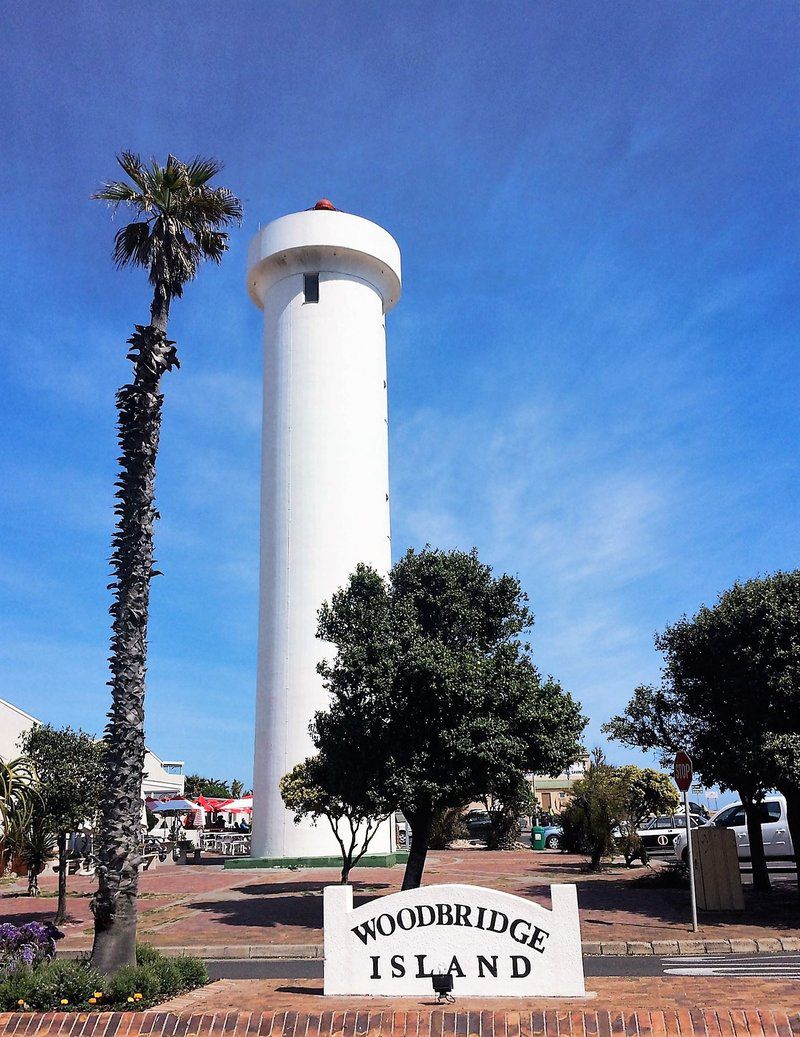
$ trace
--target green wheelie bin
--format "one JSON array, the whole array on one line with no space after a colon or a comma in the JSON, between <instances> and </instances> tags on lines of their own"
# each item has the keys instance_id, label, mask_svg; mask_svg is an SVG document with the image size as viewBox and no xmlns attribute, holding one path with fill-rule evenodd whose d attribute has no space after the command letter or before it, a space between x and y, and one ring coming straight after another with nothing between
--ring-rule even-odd
<instances>
[{"instance_id":1,"label":"green wheelie bin","mask_svg":"<svg viewBox=\"0 0 800 1037\"><path fill-rule=\"evenodd\" d=\"M531 846L532 850L542 850L545 848L544 843L544 838L545 828L542 826L533 826L531 830Z\"/></svg>"}]
</instances>

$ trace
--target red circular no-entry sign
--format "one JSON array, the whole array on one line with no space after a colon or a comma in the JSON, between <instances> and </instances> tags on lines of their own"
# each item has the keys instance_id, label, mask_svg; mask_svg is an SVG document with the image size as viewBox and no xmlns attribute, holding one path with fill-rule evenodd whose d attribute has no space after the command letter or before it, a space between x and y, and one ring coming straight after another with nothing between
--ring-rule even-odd
<instances>
[{"instance_id":1,"label":"red circular no-entry sign","mask_svg":"<svg viewBox=\"0 0 800 1037\"><path fill-rule=\"evenodd\" d=\"M673 771L676 783L680 791L687 792L691 785L693 774L692 762L688 754L681 750L676 753Z\"/></svg>"}]
</instances>

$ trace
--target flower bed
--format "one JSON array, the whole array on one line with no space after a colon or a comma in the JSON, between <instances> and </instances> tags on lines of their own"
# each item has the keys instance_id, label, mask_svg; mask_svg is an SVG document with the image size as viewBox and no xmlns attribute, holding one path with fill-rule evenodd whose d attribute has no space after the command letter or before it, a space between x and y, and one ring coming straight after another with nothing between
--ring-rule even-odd
<instances>
[{"instance_id":1,"label":"flower bed","mask_svg":"<svg viewBox=\"0 0 800 1037\"><path fill-rule=\"evenodd\" d=\"M135 1010L149 1007L206 983L208 976L204 962L196 957L168 958L147 944L137 945L136 965L123 967L109 977L102 976L87 960L55 959L55 942L63 936L55 927L34 922L20 927L9 924L0 925L0 1011L85 1011L93 1009Z\"/></svg>"}]
</instances>

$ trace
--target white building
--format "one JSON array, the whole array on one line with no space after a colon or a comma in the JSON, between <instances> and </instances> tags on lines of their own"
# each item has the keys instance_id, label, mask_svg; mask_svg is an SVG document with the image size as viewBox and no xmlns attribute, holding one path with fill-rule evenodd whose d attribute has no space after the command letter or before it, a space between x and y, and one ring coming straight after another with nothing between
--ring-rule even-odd
<instances>
[{"instance_id":1,"label":"white building","mask_svg":"<svg viewBox=\"0 0 800 1037\"><path fill-rule=\"evenodd\" d=\"M390 540L385 316L398 301L401 288L400 250L389 232L363 218L338 211L324 199L311 210L287 215L265 226L252 241L248 264L248 291L264 317L264 405L262 462L260 607L254 783L253 858L319 857L340 852L327 825L296 824L283 805L278 787L281 777L314 751L307 728L315 712L328 704L315 665L332 649L316 639L317 611L345 582L360 561L384 573L391 567ZM392 850L389 824L370 845L373 853Z\"/></svg>"},{"instance_id":2,"label":"white building","mask_svg":"<svg viewBox=\"0 0 800 1037\"><path fill-rule=\"evenodd\" d=\"M0 699L0 760L7 762L20 755L19 741L24 734L39 721L6 700Z\"/></svg>"},{"instance_id":3,"label":"white building","mask_svg":"<svg viewBox=\"0 0 800 1037\"><path fill-rule=\"evenodd\" d=\"M185 787L184 761L163 761L153 753L150 749L146 749L142 790L143 798L156 798L160 799L183 796Z\"/></svg>"},{"instance_id":4,"label":"white building","mask_svg":"<svg viewBox=\"0 0 800 1037\"><path fill-rule=\"evenodd\" d=\"M575 784L586 776L592 759L587 753L580 757L563 772L555 778L545 775L526 775L531 783L541 810L558 814L566 807L572 796L572 791Z\"/></svg>"},{"instance_id":5,"label":"white building","mask_svg":"<svg viewBox=\"0 0 800 1037\"><path fill-rule=\"evenodd\" d=\"M185 781L183 761L163 761L147 748L146 752L142 790L143 797L150 796L161 798L169 796L183 796ZM41 722L5 700L0 699L0 760L7 761L20 755L19 741L22 735L36 724Z\"/></svg>"}]
</instances>

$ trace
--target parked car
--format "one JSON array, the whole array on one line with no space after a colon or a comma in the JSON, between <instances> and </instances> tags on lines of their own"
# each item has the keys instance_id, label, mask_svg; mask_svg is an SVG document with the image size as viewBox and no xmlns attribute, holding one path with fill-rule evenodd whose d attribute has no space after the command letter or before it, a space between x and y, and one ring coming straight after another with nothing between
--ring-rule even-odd
<instances>
[{"instance_id":1,"label":"parked car","mask_svg":"<svg viewBox=\"0 0 800 1037\"><path fill-rule=\"evenodd\" d=\"M561 826L555 825L546 826L543 835L543 844L546 849L560 849L562 844L563 832Z\"/></svg>"},{"instance_id":2,"label":"parked car","mask_svg":"<svg viewBox=\"0 0 800 1037\"><path fill-rule=\"evenodd\" d=\"M683 832L685 841L685 814L672 814L654 817L636 831L648 856L656 858L667 858L672 856L674 843L677 837ZM703 819L690 811L690 823L693 829L703 825Z\"/></svg>"},{"instance_id":3,"label":"parked car","mask_svg":"<svg viewBox=\"0 0 800 1037\"><path fill-rule=\"evenodd\" d=\"M394 815L395 831L395 838L397 847L407 849L410 847L411 837L411 831L409 823L401 811L397 810Z\"/></svg>"},{"instance_id":4,"label":"parked car","mask_svg":"<svg viewBox=\"0 0 800 1037\"><path fill-rule=\"evenodd\" d=\"M491 826L491 820L487 811L475 809L470 811L466 817L465 821L470 838L474 839L485 838Z\"/></svg>"},{"instance_id":5,"label":"parked car","mask_svg":"<svg viewBox=\"0 0 800 1037\"><path fill-rule=\"evenodd\" d=\"M765 855L769 860L794 860L794 849L788 827L785 798L780 795L766 796L759 806ZM750 847L744 808L740 801L721 808L707 823L708 826L726 827L735 832L739 860L750 860ZM686 861L688 854L685 833L677 835L673 844L674 856Z\"/></svg>"}]
</instances>

